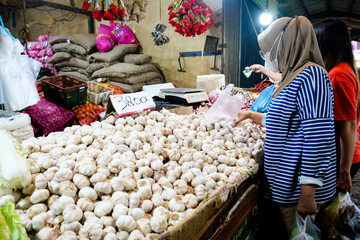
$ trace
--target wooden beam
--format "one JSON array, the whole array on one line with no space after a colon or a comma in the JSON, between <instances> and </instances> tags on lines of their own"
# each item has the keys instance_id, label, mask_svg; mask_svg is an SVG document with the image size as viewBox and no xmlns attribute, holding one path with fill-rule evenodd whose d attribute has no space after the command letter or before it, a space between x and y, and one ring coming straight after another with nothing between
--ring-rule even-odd
<instances>
[{"instance_id":1,"label":"wooden beam","mask_svg":"<svg viewBox=\"0 0 360 240\"><path fill-rule=\"evenodd\" d=\"M349 12L352 13L353 11L354 6L355 4L355 0L351 0L349 4Z\"/></svg>"},{"instance_id":2,"label":"wooden beam","mask_svg":"<svg viewBox=\"0 0 360 240\"><path fill-rule=\"evenodd\" d=\"M43 6L50 7L54 8L68 11L76 13L83 14L88 16L92 15L92 12L88 11L85 13L81 10L83 9L76 8L69 6L56 3L49 2L41 0L26 0L26 8L34 8ZM18 9L23 9L23 5L19 5L19 6L13 8Z\"/></svg>"},{"instance_id":3,"label":"wooden beam","mask_svg":"<svg viewBox=\"0 0 360 240\"><path fill-rule=\"evenodd\" d=\"M332 11L331 4L330 0L325 0L326 4L326 8L328 12L331 12Z\"/></svg>"},{"instance_id":4,"label":"wooden beam","mask_svg":"<svg viewBox=\"0 0 360 240\"><path fill-rule=\"evenodd\" d=\"M305 16L308 17L310 16L310 14L303 0L300 0L300 3L305 13Z\"/></svg>"}]
</instances>

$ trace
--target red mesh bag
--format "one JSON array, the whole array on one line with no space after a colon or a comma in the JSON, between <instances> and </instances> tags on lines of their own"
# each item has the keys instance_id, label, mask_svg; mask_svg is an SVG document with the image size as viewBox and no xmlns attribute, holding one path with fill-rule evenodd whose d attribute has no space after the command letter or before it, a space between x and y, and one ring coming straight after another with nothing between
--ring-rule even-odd
<instances>
[{"instance_id":1,"label":"red mesh bag","mask_svg":"<svg viewBox=\"0 0 360 240\"><path fill-rule=\"evenodd\" d=\"M37 128L46 135L57 130L62 129L65 124L76 115L71 111L63 108L59 106L44 99L41 99L37 104L30 106L26 108L26 112L31 118L32 122L35 126Z\"/></svg>"}]
</instances>

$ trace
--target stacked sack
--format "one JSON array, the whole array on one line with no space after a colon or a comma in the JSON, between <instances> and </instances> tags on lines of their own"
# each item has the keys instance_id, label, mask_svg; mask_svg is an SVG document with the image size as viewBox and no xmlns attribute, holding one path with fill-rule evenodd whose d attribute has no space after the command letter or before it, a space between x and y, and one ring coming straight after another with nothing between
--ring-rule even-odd
<instances>
[{"instance_id":1,"label":"stacked sack","mask_svg":"<svg viewBox=\"0 0 360 240\"><path fill-rule=\"evenodd\" d=\"M7 111L1 111L0 109L0 128L2 128L10 132L12 136L14 136L17 140L17 141L21 143L23 141L31 137L34 137L34 131L32 126L31 125L31 120L28 114L24 113L20 113Z\"/></svg>"},{"instance_id":2,"label":"stacked sack","mask_svg":"<svg viewBox=\"0 0 360 240\"><path fill-rule=\"evenodd\" d=\"M164 82L164 81L157 69L151 62L151 56L144 54L137 54L137 45L133 44L116 45L110 52L102 53L95 53L90 56L89 60L91 63L87 71L92 72L91 77L92 80L102 79L100 80L119 87L126 93L140 91L144 85L156 84Z\"/></svg>"},{"instance_id":3,"label":"stacked sack","mask_svg":"<svg viewBox=\"0 0 360 240\"><path fill-rule=\"evenodd\" d=\"M51 39L55 38L55 36L51 36L41 35L36 40L38 41L28 42L27 43L25 49L25 54L29 56L31 58L42 63L42 68L46 69L50 69L52 74L56 74L56 70L53 65L53 64L49 62L54 53L52 47L49 43Z\"/></svg>"},{"instance_id":4,"label":"stacked sack","mask_svg":"<svg viewBox=\"0 0 360 240\"><path fill-rule=\"evenodd\" d=\"M90 54L96 52L96 34L66 34L64 35L60 35L51 40L50 43L52 46L55 53L51 59L50 62L55 65L61 74L65 74L83 80L87 81L91 75L85 70L89 67L89 63L88 59Z\"/></svg>"}]
</instances>

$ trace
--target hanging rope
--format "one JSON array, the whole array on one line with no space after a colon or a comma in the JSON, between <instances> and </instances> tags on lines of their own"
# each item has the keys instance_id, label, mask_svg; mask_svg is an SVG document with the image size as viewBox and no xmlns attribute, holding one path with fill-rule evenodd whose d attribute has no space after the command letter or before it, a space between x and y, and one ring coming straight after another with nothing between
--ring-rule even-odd
<instances>
[{"instance_id":1,"label":"hanging rope","mask_svg":"<svg viewBox=\"0 0 360 240\"><path fill-rule=\"evenodd\" d=\"M247 10L250 20L252 24L252 26L255 32L256 36L258 36L258 34L253 20L248 7L246 1L247 0L244 0L245 6Z\"/></svg>"}]
</instances>

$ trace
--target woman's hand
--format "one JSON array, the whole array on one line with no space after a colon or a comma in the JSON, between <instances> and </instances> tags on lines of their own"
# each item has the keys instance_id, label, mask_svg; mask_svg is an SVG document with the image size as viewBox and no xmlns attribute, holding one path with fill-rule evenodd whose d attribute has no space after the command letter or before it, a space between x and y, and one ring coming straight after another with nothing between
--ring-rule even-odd
<instances>
[{"instance_id":1,"label":"woman's hand","mask_svg":"<svg viewBox=\"0 0 360 240\"><path fill-rule=\"evenodd\" d=\"M259 64L254 64L250 66L250 68L253 72L258 73L264 73L265 67Z\"/></svg>"},{"instance_id":2,"label":"woman's hand","mask_svg":"<svg viewBox=\"0 0 360 240\"><path fill-rule=\"evenodd\" d=\"M233 121L231 125L233 126L231 127L236 127L240 122L250 117L251 112L249 111L240 111L237 116L236 120Z\"/></svg>"},{"instance_id":3,"label":"woman's hand","mask_svg":"<svg viewBox=\"0 0 360 240\"><path fill-rule=\"evenodd\" d=\"M349 192L350 193L351 193L352 187L352 182L350 174L350 172L346 171L341 171L340 170L339 175L337 182L337 189L343 193Z\"/></svg>"},{"instance_id":4,"label":"woman's hand","mask_svg":"<svg viewBox=\"0 0 360 240\"><path fill-rule=\"evenodd\" d=\"M307 215L309 215L316 214L317 210L317 205L315 201L315 191L316 187L312 185L301 185L301 191L300 196L297 207L297 210L299 213L303 218Z\"/></svg>"}]
</instances>

